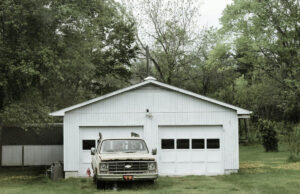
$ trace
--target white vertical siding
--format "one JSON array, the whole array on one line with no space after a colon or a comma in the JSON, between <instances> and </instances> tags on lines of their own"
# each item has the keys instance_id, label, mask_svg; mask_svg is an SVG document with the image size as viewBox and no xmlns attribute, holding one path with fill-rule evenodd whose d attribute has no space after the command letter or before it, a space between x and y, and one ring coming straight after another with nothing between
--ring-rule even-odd
<instances>
[{"instance_id":1,"label":"white vertical siding","mask_svg":"<svg viewBox=\"0 0 300 194\"><path fill-rule=\"evenodd\" d=\"M64 122L64 165L65 171L78 171L79 165L79 126L86 126L144 126L144 137L150 149L159 147L158 138L158 125L222 125L224 132L224 163L225 169L238 169L238 120L236 111L231 109L227 108L180 93L154 86L146 86L141 88L127 92L121 94L102 101L91 104L65 113ZM146 109L148 108L153 117L146 117Z\"/></svg>"},{"instance_id":2,"label":"white vertical siding","mask_svg":"<svg viewBox=\"0 0 300 194\"><path fill-rule=\"evenodd\" d=\"M2 165L5 166L21 166L22 164L22 146L18 145L8 145L10 146L3 145L2 148Z\"/></svg>"},{"instance_id":3,"label":"white vertical siding","mask_svg":"<svg viewBox=\"0 0 300 194\"><path fill-rule=\"evenodd\" d=\"M26 166L43 165L49 165L54 162L57 161L63 161L63 150L62 145L24 145L24 165ZM3 148L2 153L2 165L5 166L22 166L22 145L5 145L1 148Z\"/></svg>"},{"instance_id":4,"label":"white vertical siding","mask_svg":"<svg viewBox=\"0 0 300 194\"><path fill-rule=\"evenodd\" d=\"M49 165L54 162L59 161L63 161L63 150L61 145L26 145L28 146L24 146L24 164L25 166L44 165Z\"/></svg>"}]
</instances>

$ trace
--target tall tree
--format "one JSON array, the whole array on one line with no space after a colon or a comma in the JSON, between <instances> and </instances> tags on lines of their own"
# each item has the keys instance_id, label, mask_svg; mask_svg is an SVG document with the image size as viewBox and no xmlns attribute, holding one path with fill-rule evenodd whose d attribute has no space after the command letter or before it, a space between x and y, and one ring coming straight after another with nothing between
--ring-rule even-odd
<instances>
[{"instance_id":1,"label":"tall tree","mask_svg":"<svg viewBox=\"0 0 300 194\"><path fill-rule=\"evenodd\" d=\"M275 95L270 95L270 98L276 99L277 104L272 104L276 107L277 114L281 115L281 119L286 119L292 121L300 121L300 58L300 4L298 0L268 0L264 1L256 0L235 0L232 5L228 6L225 10L222 18L223 30L232 41L233 45L232 49L240 71L248 75L247 80L253 84L269 83L280 89Z\"/></svg>"},{"instance_id":2,"label":"tall tree","mask_svg":"<svg viewBox=\"0 0 300 194\"><path fill-rule=\"evenodd\" d=\"M179 74L188 70L188 67L193 59L191 52L197 51L197 46L198 36L203 29L195 24L199 19L199 3L196 1L178 1L180 0L172 1L162 1L158 0L152 1L149 0L141 2L137 2L135 10L141 9L144 14L139 24L138 44L141 49L141 54L146 56L147 45L149 46L150 54L150 60L154 68L154 75L160 80L167 83L176 85L181 81L174 81L178 78L180 78Z\"/></svg>"},{"instance_id":3,"label":"tall tree","mask_svg":"<svg viewBox=\"0 0 300 194\"><path fill-rule=\"evenodd\" d=\"M46 0L42 1L26 0L19 1L9 0L2 0L0 4L0 141L2 126L26 126L26 124L51 122L52 118L47 115L50 111L67 106L110 91L127 83L131 75L129 68L138 48L134 45L136 28L133 19L128 15L123 7L113 1L103 0L74 1Z\"/></svg>"}]
</instances>

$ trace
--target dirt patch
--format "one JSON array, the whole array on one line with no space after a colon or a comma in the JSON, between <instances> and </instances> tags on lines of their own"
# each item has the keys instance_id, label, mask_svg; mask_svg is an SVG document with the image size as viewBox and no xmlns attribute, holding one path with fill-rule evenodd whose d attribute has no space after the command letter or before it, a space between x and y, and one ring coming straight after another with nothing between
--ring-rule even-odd
<instances>
[{"instance_id":1,"label":"dirt patch","mask_svg":"<svg viewBox=\"0 0 300 194\"><path fill-rule=\"evenodd\" d=\"M297 163L288 163L280 165L273 167L272 168L280 169L291 170L300 170L300 162L295 162Z\"/></svg>"},{"instance_id":2,"label":"dirt patch","mask_svg":"<svg viewBox=\"0 0 300 194\"><path fill-rule=\"evenodd\" d=\"M251 162L247 161L248 162L241 162L240 165L240 170L241 170L247 173L253 174L257 173L261 173L265 172L265 168L264 170L265 165L261 162L253 162L255 161Z\"/></svg>"},{"instance_id":3,"label":"dirt patch","mask_svg":"<svg viewBox=\"0 0 300 194\"><path fill-rule=\"evenodd\" d=\"M254 162L241 162L240 165L240 169L248 169L261 168L265 166L262 162L258 162L256 161Z\"/></svg>"}]
</instances>

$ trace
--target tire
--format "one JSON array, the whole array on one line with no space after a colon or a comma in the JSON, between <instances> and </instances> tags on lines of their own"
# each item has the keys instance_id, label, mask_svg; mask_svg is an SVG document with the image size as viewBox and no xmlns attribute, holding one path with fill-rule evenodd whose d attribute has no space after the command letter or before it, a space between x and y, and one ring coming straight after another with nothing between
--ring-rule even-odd
<instances>
[{"instance_id":1,"label":"tire","mask_svg":"<svg viewBox=\"0 0 300 194\"><path fill-rule=\"evenodd\" d=\"M101 181L96 179L97 190L98 189L105 189L105 183Z\"/></svg>"},{"instance_id":2,"label":"tire","mask_svg":"<svg viewBox=\"0 0 300 194\"><path fill-rule=\"evenodd\" d=\"M97 168L96 170L93 170L93 175L94 173L93 179L93 183L97 184L96 183L97 177L96 179L97 172Z\"/></svg>"},{"instance_id":3,"label":"tire","mask_svg":"<svg viewBox=\"0 0 300 194\"><path fill-rule=\"evenodd\" d=\"M155 180L148 180L147 179L146 184L150 185L154 185L155 184Z\"/></svg>"},{"instance_id":4,"label":"tire","mask_svg":"<svg viewBox=\"0 0 300 194\"><path fill-rule=\"evenodd\" d=\"M93 179L93 183L96 183L96 175L94 173Z\"/></svg>"}]
</instances>

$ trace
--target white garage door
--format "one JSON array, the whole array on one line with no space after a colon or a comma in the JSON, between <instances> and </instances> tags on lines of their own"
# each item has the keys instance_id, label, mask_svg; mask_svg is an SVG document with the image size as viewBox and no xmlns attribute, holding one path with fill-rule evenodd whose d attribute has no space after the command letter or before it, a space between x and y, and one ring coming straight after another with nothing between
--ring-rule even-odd
<instances>
[{"instance_id":1,"label":"white garage door","mask_svg":"<svg viewBox=\"0 0 300 194\"><path fill-rule=\"evenodd\" d=\"M171 127L159 127L159 135L158 166L160 175L212 175L223 174L224 172L222 156L222 148L223 144L222 137L222 126L173 126Z\"/></svg>"},{"instance_id":2,"label":"white garage door","mask_svg":"<svg viewBox=\"0 0 300 194\"><path fill-rule=\"evenodd\" d=\"M96 147L98 138L99 138L99 132L101 132L104 139L105 138L124 138L129 137L131 136L131 132L134 132L140 135L140 137L143 137L143 127L138 127L134 126L136 127L80 127L80 131L79 156L79 163L80 161L79 168L79 175L82 176L87 176L86 172L89 167L91 170L91 153L90 151L91 147Z\"/></svg>"}]
</instances>

